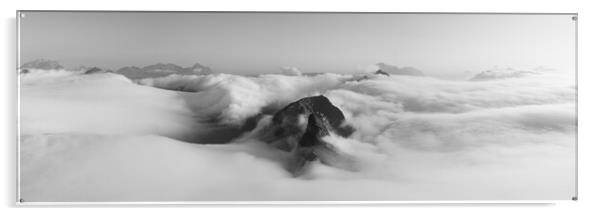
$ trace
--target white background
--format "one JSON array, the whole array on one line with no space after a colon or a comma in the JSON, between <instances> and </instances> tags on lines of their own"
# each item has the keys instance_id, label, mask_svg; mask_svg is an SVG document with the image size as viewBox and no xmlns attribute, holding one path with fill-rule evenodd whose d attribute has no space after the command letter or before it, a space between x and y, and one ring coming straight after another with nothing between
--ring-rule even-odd
<instances>
[{"instance_id":1,"label":"white background","mask_svg":"<svg viewBox=\"0 0 602 216\"><path fill-rule=\"evenodd\" d=\"M602 206L602 153L599 124L602 101L601 77L599 70L602 64L601 45L602 7L598 7L595 1L510 0L498 1L457 0L455 1L435 0L409 1L383 1L379 0L359 1L327 1L323 0L285 1L269 0L253 1L235 0L209 1L183 1L178 0L160 1L127 1L123 0L81 1L54 0L46 1L21 0L2 3L1 13L2 39L3 48L0 59L3 71L0 78L2 109L2 121L0 133L2 140L0 175L1 183L0 195L1 215L106 215L110 214L167 215L195 214L208 215L250 215L306 215L310 214L345 215L371 215L394 214L417 215L452 215L456 214L469 215L507 215L511 214L526 215L600 215ZM579 202L568 201L551 204L386 204L376 205L249 205L161 206L105 206L96 210L88 206L64 207L32 207L15 205L16 173L16 32L15 11L20 9L28 10L187 10L210 11L214 10L241 11L388 11L415 12L556 12L579 13L579 193Z\"/></svg>"}]
</instances>

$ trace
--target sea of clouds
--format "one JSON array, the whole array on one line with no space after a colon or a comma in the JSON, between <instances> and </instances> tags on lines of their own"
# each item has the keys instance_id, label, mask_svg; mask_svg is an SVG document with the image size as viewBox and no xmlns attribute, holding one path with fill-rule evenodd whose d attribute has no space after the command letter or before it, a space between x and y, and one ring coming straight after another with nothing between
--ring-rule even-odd
<instances>
[{"instance_id":1,"label":"sea of clouds","mask_svg":"<svg viewBox=\"0 0 602 216\"><path fill-rule=\"evenodd\" d=\"M296 73L290 75L276 74L245 76L226 74L196 75L171 75L166 77L130 80L118 74L106 73L84 75L80 72L60 70L51 71L33 70L20 76L20 197L27 201L242 201L265 200L271 201L316 200L499 200L510 199L531 200L570 199L575 191L576 86L573 76L556 73L542 73L523 77L484 81L454 81L425 76L397 76L358 75L322 74L309 76ZM294 177L283 168L284 154L255 139L254 134L269 122L271 112L303 97L323 94L345 114L348 123L358 130L346 139L335 135L324 138L352 158L358 170L352 171L313 163L302 176ZM261 113L265 114L254 131L243 133L230 133L248 119ZM195 138L220 134L236 136L227 143L202 142Z\"/></svg>"}]
</instances>

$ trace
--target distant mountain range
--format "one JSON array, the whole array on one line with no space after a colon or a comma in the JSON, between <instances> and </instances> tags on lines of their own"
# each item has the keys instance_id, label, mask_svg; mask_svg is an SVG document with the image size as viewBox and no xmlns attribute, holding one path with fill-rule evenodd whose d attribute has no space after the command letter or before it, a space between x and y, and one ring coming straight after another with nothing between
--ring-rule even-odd
<instances>
[{"instance_id":1,"label":"distant mountain range","mask_svg":"<svg viewBox=\"0 0 602 216\"><path fill-rule=\"evenodd\" d=\"M482 72L477 74L470 79L468 80L473 81L483 81L494 80L503 79L514 78L518 78L530 75L538 74L537 72L524 70L516 70L512 68L494 68Z\"/></svg>"},{"instance_id":2,"label":"distant mountain range","mask_svg":"<svg viewBox=\"0 0 602 216\"><path fill-rule=\"evenodd\" d=\"M191 66L186 68L170 63L166 64L162 63L146 66L141 68L134 66L125 67L118 69L115 73L121 74L129 78L135 79L142 78L156 77L165 76L173 74L188 75L204 75L211 74L212 70L208 67L197 63Z\"/></svg>"},{"instance_id":3,"label":"distant mountain range","mask_svg":"<svg viewBox=\"0 0 602 216\"><path fill-rule=\"evenodd\" d=\"M295 76L299 76L303 74L298 68L294 67L281 67L280 70L281 74Z\"/></svg>"},{"instance_id":4,"label":"distant mountain range","mask_svg":"<svg viewBox=\"0 0 602 216\"><path fill-rule=\"evenodd\" d=\"M202 75L211 74L212 70L207 66L197 63L189 67L182 67L175 64L167 63L169 64L159 63L158 64L150 65L142 67L142 68L134 66L123 67L115 71L109 69L105 69L97 67L81 67L78 69L71 69L74 70L80 70L87 74L108 72L121 74L129 78L134 79L165 76L173 74L190 75ZM19 68L22 73L28 73L31 69L54 70L65 69L58 61L43 59L39 59L25 63Z\"/></svg>"},{"instance_id":5,"label":"distant mountain range","mask_svg":"<svg viewBox=\"0 0 602 216\"><path fill-rule=\"evenodd\" d=\"M58 70L63 69L65 68L56 61L45 59L36 59L36 60L28 62L22 65L20 68L21 71L26 71L32 69L52 70Z\"/></svg>"},{"instance_id":6,"label":"distant mountain range","mask_svg":"<svg viewBox=\"0 0 602 216\"><path fill-rule=\"evenodd\" d=\"M89 67L83 66L76 69L69 69L67 70L82 71L86 74L103 73L114 73L121 74L131 79L137 79L159 77L175 74L184 75L205 75L214 73L210 67L196 63L189 67L184 67L170 63L160 63L142 67L132 66L123 67L116 70L106 69L98 67ZM377 67L376 73L386 75L397 75L420 76L424 76L424 72L412 67L398 67L393 65L382 63L378 63L374 65ZM38 59L33 61L25 63L19 68L22 73L28 73L31 69L53 70L66 69L57 61L45 59ZM320 73L302 73L298 68L292 67L280 67L280 74L297 76L305 74L305 75L309 75L322 74Z\"/></svg>"}]
</instances>

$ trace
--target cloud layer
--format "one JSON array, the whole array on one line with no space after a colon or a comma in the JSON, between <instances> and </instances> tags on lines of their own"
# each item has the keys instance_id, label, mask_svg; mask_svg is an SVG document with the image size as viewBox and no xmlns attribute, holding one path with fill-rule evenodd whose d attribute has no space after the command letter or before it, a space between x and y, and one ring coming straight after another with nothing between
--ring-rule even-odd
<instances>
[{"instance_id":1,"label":"cloud layer","mask_svg":"<svg viewBox=\"0 0 602 216\"><path fill-rule=\"evenodd\" d=\"M33 201L184 201L215 200L423 200L518 199L568 199L574 194L574 156L576 120L574 79L552 74L539 74L517 78L479 82L441 80L431 77L397 76L372 76L360 81L353 75L326 74L310 76L262 75L253 77L224 74L198 75L175 75L131 81L120 75L108 74L84 75L60 71L35 71L21 76L21 181L22 196ZM300 98L322 93L344 112L349 124L358 130L349 138L332 136L325 139L347 154L359 169L356 173L315 163L300 178L293 178L281 167L285 155L254 139L253 134L268 122L270 112ZM263 113L263 117L255 131L245 134L225 145L199 145L181 141L190 136L203 136L241 126L248 118Z\"/></svg>"}]
</instances>

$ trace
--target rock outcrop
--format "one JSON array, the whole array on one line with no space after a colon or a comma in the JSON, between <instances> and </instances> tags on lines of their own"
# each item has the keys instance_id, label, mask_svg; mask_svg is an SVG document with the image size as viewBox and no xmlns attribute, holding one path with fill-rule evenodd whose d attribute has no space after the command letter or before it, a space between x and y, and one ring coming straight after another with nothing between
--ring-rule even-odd
<instances>
[{"instance_id":1,"label":"rock outcrop","mask_svg":"<svg viewBox=\"0 0 602 216\"><path fill-rule=\"evenodd\" d=\"M399 75L418 76L424 76L423 72L413 67L402 67L400 68L396 66L387 64L380 62L382 63L377 63L376 65L380 71L384 72L390 75Z\"/></svg>"},{"instance_id":2,"label":"rock outcrop","mask_svg":"<svg viewBox=\"0 0 602 216\"><path fill-rule=\"evenodd\" d=\"M376 71L375 74L380 75L390 76L390 74L380 69Z\"/></svg>"},{"instance_id":3,"label":"rock outcrop","mask_svg":"<svg viewBox=\"0 0 602 216\"><path fill-rule=\"evenodd\" d=\"M354 130L351 126L345 124L345 118L341 110L335 106L324 96L319 96L307 97L292 103L275 113L269 126L260 138L270 145L283 151L292 153L291 161L287 167L291 173L296 174L301 172L307 162L319 160L321 162L328 165L332 165L332 157L336 157L337 153L336 149L330 144L321 139L333 133L341 136L346 137L352 134Z\"/></svg>"},{"instance_id":4,"label":"rock outcrop","mask_svg":"<svg viewBox=\"0 0 602 216\"><path fill-rule=\"evenodd\" d=\"M96 67L92 67L92 68L85 69L85 70L84 74L86 75L93 74L102 73L109 72L107 71L106 71L100 68Z\"/></svg>"}]
</instances>

